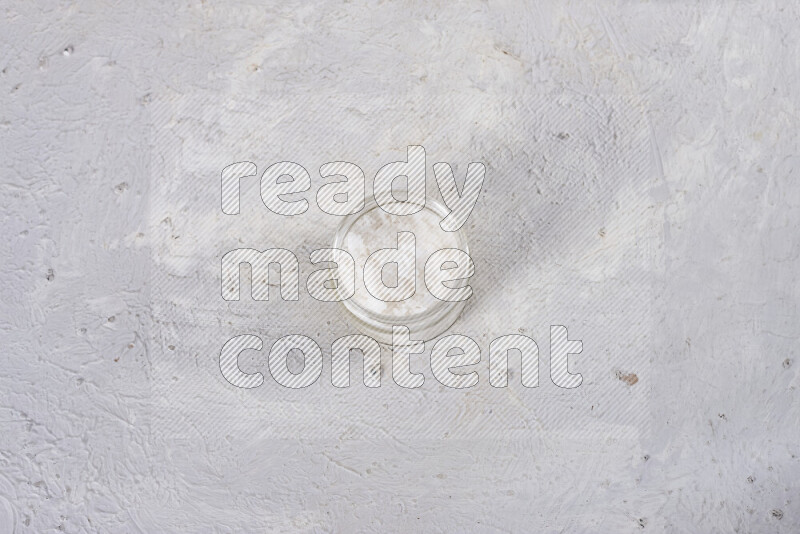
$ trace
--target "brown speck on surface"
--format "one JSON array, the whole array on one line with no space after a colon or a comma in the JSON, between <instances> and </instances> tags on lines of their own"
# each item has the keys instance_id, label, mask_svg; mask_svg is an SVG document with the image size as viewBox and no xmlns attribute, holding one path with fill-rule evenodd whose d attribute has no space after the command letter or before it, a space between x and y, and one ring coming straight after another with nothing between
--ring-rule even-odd
<instances>
[{"instance_id":1,"label":"brown speck on surface","mask_svg":"<svg viewBox=\"0 0 800 534\"><path fill-rule=\"evenodd\" d=\"M116 322L114 321L116 320L115 316L111 316L106 320L110 323Z\"/></svg>"},{"instance_id":2,"label":"brown speck on surface","mask_svg":"<svg viewBox=\"0 0 800 534\"><path fill-rule=\"evenodd\" d=\"M606 236L606 232L605 228L601 228L598 232L598 235L602 238L604 238Z\"/></svg>"},{"instance_id":3,"label":"brown speck on surface","mask_svg":"<svg viewBox=\"0 0 800 534\"><path fill-rule=\"evenodd\" d=\"M619 380L625 382L627 385L632 386L636 384L639 380L637 375L634 373L622 373L621 371L617 371L616 376Z\"/></svg>"},{"instance_id":4,"label":"brown speck on surface","mask_svg":"<svg viewBox=\"0 0 800 534\"><path fill-rule=\"evenodd\" d=\"M168 345L168 348L170 351L174 351L175 350L175 346L173 345Z\"/></svg>"},{"instance_id":5,"label":"brown speck on surface","mask_svg":"<svg viewBox=\"0 0 800 534\"><path fill-rule=\"evenodd\" d=\"M45 278L49 281L52 281L54 278L54 272L52 268L48 269L48 270Z\"/></svg>"},{"instance_id":6,"label":"brown speck on surface","mask_svg":"<svg viewBox=\"0 0 800 534\"><path fill-rule=\"evenodd\" d=\"M114 362L118 362L120 358L118 357L116 358L114 358Z\"/></svg>"},{"instance_id":7,"label":"brown speck on surface","mask_svg":"<svg viewBox=\"0 0 800 534\"><path fill-rule=\"evenodd\" d=\"M747 477L746 481L751 484L754 483L755 479L755 477L751 475Z\"/></svg>"},{"instance_id":8,"label":"brown speck on surface","mask_svg":"<svg viewBox=\"0 0 800 534\"><path fill-rule=\"evenodd\" d=\"M779 509L773 509L771 512L772 517L776 518L777 520L781 520L783 517L783 511Z\"/></svg>"},{"instance_id":9,"label":"brown speck on surface","mask_svg":"<svg viewBox=\"0 0 800 534\"><path fill-rule=\"evenodd\" d=\"M788 358L786 358L783 362L782 364L785 369L787 369L791 366L792 362L792 360Z\"/></svg>"}]
</instances>

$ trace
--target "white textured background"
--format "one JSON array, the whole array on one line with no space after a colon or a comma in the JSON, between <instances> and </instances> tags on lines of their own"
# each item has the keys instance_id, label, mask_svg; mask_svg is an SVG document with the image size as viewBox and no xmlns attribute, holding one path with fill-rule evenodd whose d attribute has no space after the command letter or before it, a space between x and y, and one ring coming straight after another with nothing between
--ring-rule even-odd
<instances>
[{"instance_id":1,"label":"white textured background","mask_svg":"<svg viewBox=\"0 0 800 534\"><path fill-rule=\"evenodd\" d=\"M800 186L797 181L798 11L790 2L710 2L702 7L680 2L627 2L529 6L507 3L354 4L162 3L17 2L2 3L0 66L0 140L3 207L0 412L0 532L237 532L241 531L524 532L795 532L800 531L800 424L798 337ZM595 433L570 441L562 433L532 432L528 440L500 434L493 439L407 441L389 433L381 439L336 437L249 442L236 434L208 437L157 423L154 370L166 348L156 343L150 291L151 248L156 242L150 225L153 110L191 95L308 94L362 92L406 94L411 102L451 92L480 91L488 101L530 93L618 94L643 105L655 173L646 210L659 221L653 290L645 296L654 316L641 380L632 385L616 379L605 382L646 397L648 425L633 442ZM374 165L388 160L379 152L364 159Z\"/></svg>"}]
</instances>

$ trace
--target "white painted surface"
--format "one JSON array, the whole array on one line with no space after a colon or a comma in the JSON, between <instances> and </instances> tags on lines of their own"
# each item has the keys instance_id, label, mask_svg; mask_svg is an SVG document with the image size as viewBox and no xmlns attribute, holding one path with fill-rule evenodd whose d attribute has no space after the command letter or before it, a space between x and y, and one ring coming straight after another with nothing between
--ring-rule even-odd
<instances>
[{"instance_id":1,"label":"white painted surface","mask_svg":"<svg viewBox=\"0 0 800 534\"><path fill-rule=\"evenodd\" d=\"M667 2L520 7L513 3L429 4L212 4L17 2L3 5L0 128L3 209L0 412L0 531L30 532L445 531L637 532L642 531L797 532L800 528L800 424L798 338L800 185L797 180L798 9L789 3ZM229 123L215 128L207 108L185 107L196 97L218 96L220 108L258 95L280 98L334 94L371 94L374 113L383 94L405 97L393 110L423 109L428 97L480 98L486 132L509 132L491 120L510 114L497 104L531 92L616 97L641 104L655 175L644 207L637 196L614 191L640 208L656 238L644 301L648 319L635 330L614 330L619 345L634 341L649 348L625 360L645 367L614 366L616 353L595 336L596 362L578 395L546 396L559 406L539 428L522 428L499 416L470 440L471 426L452 424L457 439L415 436L407 421L427 414L412 411L401 428L349 429L347 419L304 437L285 428L237 433L217 432L219 414L261 404L264 412L247 412L246 420L269 422L273 398L234 391L222 381L168 390L170 353L189 354L194 365L178 378L212 376L213 356L170 343L170 326L154 320L150 252L165 242L147 216L154 207L169 209L150 187L157 156L171 149L151 145L153 125L195 119L197 137L238 147ZM596 425L583 434L545 431L550 418L585 409L593 392L639 404L648 424L621 438L601 417L580 416ZM441 411L442 424L487 418L486 410L515 415L515 404L495 391L402 394L387 387L381 394L413 407L445 397L455 412ZM350 159L375 170L392 152L437 132L389 130L385 139L375 139L374 152ZM589 210L582 218L607 225L589 250L637 250L623 223ZM487 183L475 215L503 219L491 209L512 186L495 178L503 169L487 168ZM351 409L358 390L338 393L327 383L298 401L298 413L320 400ZM485 316L503 326L491 306L518 308L526 303L509 290L503 301L481 300L464 324ZM203 403L171 407L192 424L170 426L160 410L172 398L186 400L194 390ZM519 161L510 148L528 133L524 128L497 145L498 161ZM538 234L530 227L506 243L526 251ZM262 171L272 158L256 140L248 152ZM604 182L570 194L605 198ZM607 270L578 272L608 289ZM536 189L529 184L513 207L524 210ZM560 194L553 182L536 183L545 199ZM558 305L534 329L538 342ZM613 324L627 312L620 310L601 318ZM482 156L467 145L461 161ZM554 254L563 261L576 251L569 247ZM187 143L187 159L204 144ZM226 154L216 172L240 155ZM585 297L586 311L603 299ZM316 421L310 411L298 426ZM213 351L226 339L212 337Z\"/></svg>"}]
</instances>

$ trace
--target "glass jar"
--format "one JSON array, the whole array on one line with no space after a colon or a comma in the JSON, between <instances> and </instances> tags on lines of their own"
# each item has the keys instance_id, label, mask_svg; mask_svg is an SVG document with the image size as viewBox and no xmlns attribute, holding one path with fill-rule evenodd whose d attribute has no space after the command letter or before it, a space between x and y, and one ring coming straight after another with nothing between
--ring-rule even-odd
<instances>
[{"instance_id":1,"label":"glass jar","mask_svg":"<svg viewBox=\"0 0 800 534\"><path fill-rule=\"evenodd\" d=\"M424 279L424 265L431 253L441 249L456 248L470 254L464 232L460 229L454 232L446 232L438 224L450 211L439 201L427 196L423 209L413 214L400 216L388 213L379 206L373 197L368 197L362 211L344 217L335 234L333 248L347 251L355 259L356 283L355 295L341 302L351 321L357 329L386 346L391 346L393 325L401 325L410 328L412 340L427 341L446 331L456 320L464 309L467 300L454 302L440 300L430 294ZM402 231L414 232L415 236L415 251L416 259L414 267L415 289L413 296L403 301L385 302L374 297L367 290L364 283L364 265L368 256L379 249L398 248L397 233ZM453 287L459 287L455 281Z\"/></svg>"}]
</instances>

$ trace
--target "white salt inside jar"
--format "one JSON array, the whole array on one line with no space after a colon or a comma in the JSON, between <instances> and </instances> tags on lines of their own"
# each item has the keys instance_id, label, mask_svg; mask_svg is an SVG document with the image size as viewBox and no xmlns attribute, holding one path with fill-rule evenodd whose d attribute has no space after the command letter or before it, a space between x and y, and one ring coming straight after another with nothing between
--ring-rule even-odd
<instances>
[{"instance_id":1,"label":"white salt inside jar","mask_svg":"<svg viewBox=\"0 0 800 534\"><path fill-rule=\"evenodd\" d=\"M426 287L424 270L427 259L435 252L444 249L459 249L468 254L466 239L462 231L445 232L439 224L449 211L438 201L428 198L423 209L413 214L400 216L385 212L372 198L367 201L364 209L358 213L345 218L337 231L333 247L349 252L355 262L355 294L342 303L359 329L366 334L385 344L391 344L392 325L409 326L413 340L428 340L445 331L456 319L464 307L464 302L450 302L437 299ZM415 260L411 277L404 277L397 264L389 264L382 272L382 279L386 286L398 286L410 291L409 284L414 286L414 294L407 299L387 302L386 294L377 292L378 298L369 291L364 280L364 267L370 255L381 249L398 248L398 232L410 232L414 234Z\"/></svg>"}]
</instances>

